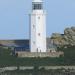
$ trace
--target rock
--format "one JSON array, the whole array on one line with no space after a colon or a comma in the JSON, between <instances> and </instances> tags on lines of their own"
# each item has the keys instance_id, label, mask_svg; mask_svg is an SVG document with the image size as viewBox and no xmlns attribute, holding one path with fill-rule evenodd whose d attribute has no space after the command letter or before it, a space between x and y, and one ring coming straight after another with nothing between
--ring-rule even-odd
<instances>
[{"instance_id":1,"label":"rock","mask_svg":"<svg viewBox=\"0 0 75 75\"><path fill-rule=\"evenodd\" d=\"M71 46L75 45L75 27L70 27L72 28L67 28L64 30L64 34L57 33L53 33L51 37L51 40L53 40L53 44L57 45L58 46L69 45L73 45Z\"/></svg>"},{"instance_id":2,"label":"rock","mask_svg":"<svg viewBox=\"0 0 75 75\"><path fill-rule=\"evenodd\" d=\"M54 39L58 38L61 38L61 34L59 33L53 33L51 38L56 38Z\"/></svg>"}]
</instances>

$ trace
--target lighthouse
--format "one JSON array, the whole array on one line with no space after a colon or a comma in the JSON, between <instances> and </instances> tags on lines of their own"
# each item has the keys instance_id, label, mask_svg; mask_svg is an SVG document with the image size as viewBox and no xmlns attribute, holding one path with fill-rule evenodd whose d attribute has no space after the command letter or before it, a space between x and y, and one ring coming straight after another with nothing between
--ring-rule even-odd
<instances>
[{"instance_id":1,"label":"lighthouse","mask_svg":"<svg viewBox=\"0 0 75 75\"><path fill-rule=\"evenodd\" d=\"M30 15L30 52L46 52L46 12L44 11L43 4L43 0L33 0L32 3L32 11Z\"/></svg>"}]
</instances>

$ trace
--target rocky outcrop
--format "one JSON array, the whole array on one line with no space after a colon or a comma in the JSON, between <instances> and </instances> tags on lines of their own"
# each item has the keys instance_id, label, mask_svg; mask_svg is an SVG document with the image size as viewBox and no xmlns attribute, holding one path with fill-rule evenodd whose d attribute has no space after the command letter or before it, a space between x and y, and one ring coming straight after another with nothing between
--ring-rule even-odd
<instances>
[{"instance_id":1,"label":"rocky outcrop","mask_svg":"<svg viewBox=\"0 0 75 75\"><path fill-rule=\"evenodd\" d=\"M67 28L64 30L64 34L57 33L53 33L50 39L54 42L52 43L58 46L69 45L70 45L74 46L75 44L75 27L70 27L72 28Z\"/></svg>"},{"instance_id":2,"label":"rocky outcrop","mask_svg":"<svg viewBox=\"0 0 75 75\"><path fill-rule=\"evenodd\" d=\"M62 44L67 44L67 43L64 38L64 35L62 34L57 33L53 33L51 37L51 41L52 40L54 45L59 46L64 45Z\"/></svg>"},{"instance_id":3,"label":"rocky outcrop","mask_svg":"<svg viewBox=\"0 0 75 75\"><path fill-rule=\"evenodd\" d=\"M64 39L69 43L67 44L74 45L75 45L75 27L70 27L72 28L66 28L64 31Z\"/></svg>"}]
</instances>

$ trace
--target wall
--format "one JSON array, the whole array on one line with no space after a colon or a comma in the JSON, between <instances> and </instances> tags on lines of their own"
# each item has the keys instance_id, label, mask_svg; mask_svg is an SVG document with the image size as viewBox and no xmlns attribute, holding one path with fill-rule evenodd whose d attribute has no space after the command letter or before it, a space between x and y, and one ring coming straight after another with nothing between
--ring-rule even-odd
<instances>
[{"instance_id":1,"label":"wall","mask_svg":"<svg viewBox=\"0 0 75 75\"><path fill-rule=\"evenodd\" d=\"M18 57L59 57L60 55L64 55L64 53L62 52L51 52L53 53L48 52L40 53L41 52L37 53L33 52L32 53L28 52L21 51L17 52L14 52L18 54Z\"/></svg>"}]
</instances>

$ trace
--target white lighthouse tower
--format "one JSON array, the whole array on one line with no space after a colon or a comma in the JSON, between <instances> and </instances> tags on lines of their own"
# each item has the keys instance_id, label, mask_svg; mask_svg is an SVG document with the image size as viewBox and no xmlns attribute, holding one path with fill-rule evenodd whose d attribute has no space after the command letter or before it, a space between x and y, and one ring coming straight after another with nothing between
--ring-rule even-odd
<instances>
[{"instance_id":1,"label":"white lighthouse tower","mask_svg":"<svg viewBox=\"0 0 75 75\"><path fill-rule=\"evenodd\" d=\"M30 16L31 25L30 26L30 51L33 52L46 52L46 14L44 10L43 9L43 1L41 0L33 0L32 3L32 12Z\"/></svg>"}]
</instances>

